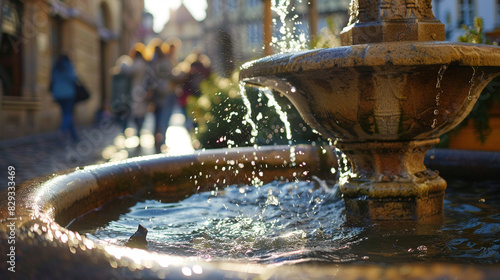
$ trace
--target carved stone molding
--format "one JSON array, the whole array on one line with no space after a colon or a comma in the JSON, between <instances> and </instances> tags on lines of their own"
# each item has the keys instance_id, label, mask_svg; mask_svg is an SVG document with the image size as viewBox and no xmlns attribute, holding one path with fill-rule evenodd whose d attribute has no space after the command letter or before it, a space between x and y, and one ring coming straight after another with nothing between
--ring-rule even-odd
<instances>
[{"instance_id":1,"label":"carved stone molding","mask_svg":"<svg viewBox=\"0 0 500 280\"><path fill-rule=\"evenodd\" d=\"M403 41L440 41L445 40L444 25L434 17L432 10L431 0L352 0L350 7L350 19L349 24L342 32L341 37L343 45L348 45L380 42Z\"/></svg>"}]
</instances>

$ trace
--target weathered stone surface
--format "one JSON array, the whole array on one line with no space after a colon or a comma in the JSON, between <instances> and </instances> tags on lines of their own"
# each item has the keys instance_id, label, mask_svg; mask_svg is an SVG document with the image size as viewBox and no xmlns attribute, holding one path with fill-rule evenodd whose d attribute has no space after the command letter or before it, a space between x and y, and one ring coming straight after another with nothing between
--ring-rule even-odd
<instances>
[{"instance_id":1,"label":"weathered stone surface","mask_svg":"<svg viewBox=\"0 0 500 280\"><path fill-rule=\"evenodd\" d=\"M418 197L395 197L373 198L366 197L364 198L356 198L344 197L348 219L365 218L372 220L421 220L427 217L441 213L443 210L444 191L442 191ZM445 182L442 178L441 182Z\"/></svg>"},{"instance_id":2,"label":"weathered stone surface","mask_svg":"<svg viewBox=\"0 0 500 280\"><path fill-rule=\"evenodd\" d=\"M240 75L243 81L272 87L284 93L298 109L306 121L324 136L339 139L346 142L375 141L410 141L436 138L454 127L463 120L473 107L481 91L500 71L500 48L496 47L454 43L402 42L401 43L360 45L340 48L317 50L266 58L251 63L245 66Z\"/></svg>"},{"instance_id":3,"label":"weathered stone surface","mask_svg":"<svg viewBox=\"0 0 500 280\"><path fill-rule=\"evenodd\" d=\"M446 183L436 172L428 170L423 163L425 152L438 141L439 136L457 126L471 111L481 92L490 81L500 74L500 47L432 41L444 40L444 27L432 14L431 0L353 0L351 4L351 16L349 24L343 31L342 42L346 47L315 50L267 57L244 65L239 78L248 83L270 87L280 91L294 104L306 122L325 137L337 139L339 148L347 155L353 166L351 177L341 180L340 187L345 197L348 211L374 219L418 219L442 211L442 201Z\"/></svg>"},{"instance_id":4,"label":"weathered stone surface","mask_svg":"<svg viewBox=\"0 0 500 280\"><path fill-rule=\"evenodd\" d=\"M441 41L445 40L445 34L444 25L433 16L431 0L379 0L375 1L361 0L352 0L350 8L350 19L348 24L341 33L341 41L344 46L351 45L384 42L413 41Z\"/></svg>"}]
</instances>

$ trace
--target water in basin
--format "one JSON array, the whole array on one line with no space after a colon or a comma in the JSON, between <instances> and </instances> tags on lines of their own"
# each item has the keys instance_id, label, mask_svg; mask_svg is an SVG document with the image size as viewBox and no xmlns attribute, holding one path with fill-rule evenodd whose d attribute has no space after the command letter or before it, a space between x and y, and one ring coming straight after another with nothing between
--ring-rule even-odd
<instances>
[{"instance_id":1,"label":"water in basin","mask_svg":"<svg viewBox=\"0 0 500 280\"><path fill-rule=\"evenodd\" d=\"M335 187L327 187L323 181L281 182L277 181L259 187L243 185L230 186L221 191L204 192L193 195L179 202L166 202L130 197L122 197L98 210L80 218L71 224L70 229L78 230L102 243L122 245L135 231L139 223L148 228L148 250L156 252L205 260L228 260L255 263L289 263L312 262L393 264L400 262L431 262L438 261L471 264L500 263L500 195L497 191L500 187L500 182L468 182L451 180L445 200L445 211L443 216L431 217L428 221L414 222L390 222L354 223L345 217L343 201ZM110 216L109 209L115 209L114 220L101 222L95 217Z\"/></svg>"}]
</instances>

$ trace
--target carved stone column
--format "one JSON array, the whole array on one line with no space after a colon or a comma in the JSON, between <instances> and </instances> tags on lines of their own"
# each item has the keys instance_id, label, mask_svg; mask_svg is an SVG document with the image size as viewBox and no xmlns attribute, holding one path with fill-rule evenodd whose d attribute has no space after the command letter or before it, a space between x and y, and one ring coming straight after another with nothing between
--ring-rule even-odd
<instances>
[{"instance_id":1,"label":"carved stone column","mask_svg":"<svg viewBox=\"0 0 500 280\"><path fill-rule=\"evenodd\" d=\"M429 140L421 140L394 142L369 143L363 142L358 143L340 142L336 145L341 149L352 164L352 175L345 175L341 178L340 189L342 191L348 214L379 220L407 220L418 219L442 212L443 206L444 193L447 185L445 180L439 176L438 172L427 169L424 163L426 152L439 142L439 138Z\"/></svg>"},{"instance_id":2,"label":"carved stone column","mask_svg":"<svg viewBox=\"0 0 500 280\"><path fill-rule=\"evenodd\" d=\"M350 45L382 42L405 41L445 41L445 35L444 25L434 17L432 10L431 0L352 0L350 7L350 19L348 24L341 33L341 37L342 45Z\"/></svg>"}]
</instances>

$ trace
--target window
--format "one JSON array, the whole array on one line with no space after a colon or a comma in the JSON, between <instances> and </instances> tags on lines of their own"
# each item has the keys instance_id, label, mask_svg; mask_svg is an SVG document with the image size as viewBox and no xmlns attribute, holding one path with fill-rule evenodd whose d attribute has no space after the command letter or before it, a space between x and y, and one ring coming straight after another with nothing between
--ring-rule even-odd
<instances>
[{"instance_id":1,"label":"window","mask_svg":"<svg viewBox=\"0 0 500 280\"><path fill-rule=\"evenodd\" d=\"M238 0L226 0L226 10L229 11L233 11L238 9Z\"/></svg>"},{"instance_id":2,"label":"window","mask_svg":"<svg viewBox=\"0 0 500 280\"><path fill-rule=\"evenodd\" d=\"M8 96L21 96L22 76L22 66L23 40L21 28L23 7L21 2L17 0L13 1L4 1L3 10L3 18L2 27L0 30L1 41L0 48L0 84L2 88L3 95Z\"/></svg>"},{"instance_id":3,"label":"window","mask_svg":"<svg viewBox=\"0 0 500 280\"><path fill-rule=\"evenodd\" d=\"M259 22L253 22L255 23L251 23L248 25L247 34L247 42L249 46L254 47L258 47L262 46L263 42L263 31L262 24Z\"/></svg>"},{"instance_id":4,"label":"window","mask_svg":"<svg viewBox=\"0 0 500 280\"><path fill-rule=\"evenodd\" d=\"M250 7L254 7L258 6L261 0L247 0L247 6Z\"/></svg>"},{"instance_id":5,"label":"window","mask_svg":"<svg viewBox=\"0 0 500 280\"><path fill-rule=\"evenodd\" d=\"M462 25L471 26L473 25L474 15L475 17L474 1L472 0L459 0L459 6L460 16L459 25L461 26Z\"/></svg>"},{"instance_id":6,"label":"window","mask_svg":"<svg viewBox=\"0 0 500 280\"><path fill-rule=\"evenodd\" d=\"M223 6L222 0L213 0L212 3L212 15L214 16L218 16L222 15L223 10Z\"/></svg>"}]
</instances>

